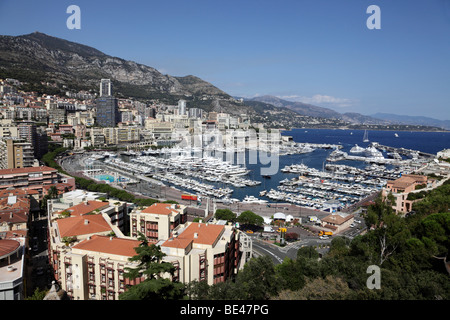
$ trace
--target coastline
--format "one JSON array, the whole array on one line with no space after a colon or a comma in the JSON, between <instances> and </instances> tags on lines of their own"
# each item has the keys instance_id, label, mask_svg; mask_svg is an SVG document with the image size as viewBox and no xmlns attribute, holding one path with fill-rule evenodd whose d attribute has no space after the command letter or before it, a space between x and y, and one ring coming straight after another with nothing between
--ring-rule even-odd
<instances>
[{"instance_id":1,"label":"coastline","mask_svg":"<svg viewBox=\"0 0 450 320\"><path fill-rule=\"evenodd\" d=\"M331 130L363 130L382 131L386 131L397 132L395 131L404 132L439 132L446 133L450 132L450 130L441 129L437 130L416 130L402 129L380 128L359 128L339 127L295 127L288 129L279 128L277 129L283 132L284 131L291 131L295 129L304 130L304 129ZM274 130L276 129L272 129L270 130Z\"/></svg>"}]
</instances>

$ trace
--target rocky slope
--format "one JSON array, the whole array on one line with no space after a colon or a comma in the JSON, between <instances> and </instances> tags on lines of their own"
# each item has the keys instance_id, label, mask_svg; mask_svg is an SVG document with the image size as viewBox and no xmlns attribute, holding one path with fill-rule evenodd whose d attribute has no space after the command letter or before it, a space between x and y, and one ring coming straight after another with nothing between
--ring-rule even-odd
<instances>
[{"instance_id":1,"label":"rocky slope","mask_svg":"<svg viewBox=\"0 0 450 320\"><path fill-rule=\"evenodd\" d=\"M69 84L76 89L88 89L97 90L100 78L110 78L113 82L116 94L127 96L147 99L177 100L181 97L203 100L223 100L235 102L230 96L213 85L194 76L178 77L163 74L154 68L138 63L107 55L91 47L35 32L31 34L20 36L0 36L0 70L5 74L23 81L34 79L39 79L64 84Z\"/></svg>"}]
</instances>

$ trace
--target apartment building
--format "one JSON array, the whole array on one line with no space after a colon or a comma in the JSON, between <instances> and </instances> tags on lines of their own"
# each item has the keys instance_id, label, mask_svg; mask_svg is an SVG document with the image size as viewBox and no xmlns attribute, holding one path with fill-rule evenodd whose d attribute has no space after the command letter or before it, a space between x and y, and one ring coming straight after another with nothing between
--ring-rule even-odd
<instances>
[{"instance_id":1,"label":"apartment building","mask_svg":"<svg viewBox=\"0 0 450 320\"><path fill-rule=\"evenodd\" d=\"M198 223L192 222L181 226L174 231L173 235L161 244L161 249L166 255L162 260L172 263L177 269L172 279L185 283L193 281L206 281L210 285L220 282L226 281L236 275L239 269L243 267L241 260L243 253L240 249L240 234L233 226L204 223Z\"/></svg>"},{"instance_id":2,"label":"apartment building","mask_svg":"<svg viewBox=\"0 0 450 320\"><path fill-rule=\"evenodd\" d=\"M412 210L412 205L414 201L407 200L408 194L416 189L416 187L420 185L424 187L431 187L435 185L435 180L429 180L426 176L422 175L406 174L395 180L388 181L385 188L383 190L383 195L386 196L391 192L395 199L395 205L392 206L396 213L406 213Z\"/></svg>"},{"instance_id":3,"label":"apartment building","mask_svg":"<svg viewBox=\"0 0 450 320\"><path fill-rule=\"evenodd\" d=\"M54 212L49 220L49 242L50 262L54 269L56 279L72 300L117 300L128 286L137 284L144 280L143 278L132 280L124 278L126 267L134 268L137 264L128 260L136 254L135 248L140 246L139 233L146 235L149 242L159 246L166 255L162 260L173 264L177 270L171 280L187 283L196 280L204 280L211 284L231 279L243 266L247 258L251 256L251 250L248 246L242 245L240 239L245 236L232 226L223 224L188 223L186 217L186 207L181 205L158 203L145 208L135 208L130 215L132 237L125 237L117 227L112 224L109 216L101 211L107 203L104 201L88 200L89 209L83 201L70 209L71 217L56 219L60 212ZM98 209L100 212L96 214L89 214ZM110 236L112 231L116 236Z\"/></svg>"},{"instance_id":4,"label":"apartment building","mask_svg":"<svg viewBox=\"0 0 450 320\"><path fill-rule=\"evenodd\" d=\"M55 259L59 259L58 272L58 280L71 299L78 300L118 300L121 293L123 293L128 285L134 285L140 283L141 279L131 280L124 277L126 267L134 268L138 265L131 263L127 260L136 254L134 248L139 247L140 241L134 239L95 235L88 237L70 248L64 248L57 253L58 257L55 254Z\"/></svg>"},{"instance_id":5,"label":"apartment building","mask_svg":"<svg viewBox=\"0 0 450 320\"><path fill-rule=\"evenodd\" d=\"M12 169L17 168L32 167L35 163L34 153L34 149L32 143L24 141L24 139L10 137L12 138L0 138L0 169Z\"/></svg>"},{"instance_id":6,"label":"apartment building","mask_svg":"<svg viewBox=\"0 0 450 320\"><path fill-rule=\"evenodd\" d=\"M124 267L128 262L128 258L136 254L133 248L139 246L139 241L125 238L123 234L117 226L113 225L107 213L99 211L108 207L108 202L96 201L91 201L87 203L83 202L63 211L70 212L70 216L63 218L60 211L49 215L49 261L53 269L55 278L71 298L77 300L100 299L118 299L118 295L125 290L125 285L135 283L127 283L123 277ZM114 272L110 267L114 265ZM113 287L115 289L113 293L111 291ZM102 243L102 239L107 240Z\"/></svg>"},{"instance_id":7,"label":"apartment building","mask_svg":"<svg viewBox=\"0 0 450 320\"><path fill-rule=\"evenodd\" d=\"M350 227L350 226L354 221L354 215L350 214L344 216L339 214L331 214L321 219L321 226L332 231L334 235L335 234L339 233L346 229Z\"/></svg>"},{"instance_id":8,"label":"apartment building","mask_svg":"<svg viewBox=\"0 0 450 320\"><path fill-rule=\"evenodd\" d=\"M162 121L151 118L149 118L145 120L145 128L152 137L153 138L170 138L173 130L173 123L166 121Z\"/></svg>"},{"instance_id":9,"label":"apartment building","mask_svg":"<svg viewBox=\"0 0 450 320\"><path fill-rule=\"evenodd\" d=\"M40 200L47 192L45 188L53 185L57 186L61 183L67 184L71 187L75 188L75 182L73 178L60 173L55 169L45 166L40 166L38 167L32 167L9 169L4 169L0 170L0 190L11 188L20 188L26 190L34 190L38 192Z\"/></svg>"},{"instance_id":10,"label":"apartment building","mask_svg":"<svg viewBox=\"0 0 450 320\"><path fill-rule=\"evenodd\" d=\"M49 199L47 202L48 215L59 215L62 211L67 211L71 213L71 215L83 215L96 210L100 213L108 215L109 218L112 224L118 228L123 232L127 227L127 217L129 209L132 207L132 204L122 201L110 199L106 199L106 194L98 193L86 192L82 190L76 190L64 193L59 199Z\"/></svg>"},{"instance_id":11,"label":"apartment building","mask_svg":"<svg viewBox=\"0 0 450 320\"><path fill-rule=\"evenodd\" d=\"M186 223L187 219L186 206L177 204L156 203L146 208L135 208L130 214L130 228L131 226L130 235L133 237L138 237L140 233L144 234L150 243L156 243L160 240L166 240L171 236L173 231L178 225Z\"/></svg>"},{"instance_id":12,"label":"apartment building","mask_svg":"<svg viewBox=\"0 0 450 320\"><path fill-rule=\"evenodd\" d=\"M24 296L24 280L25 258L25 238L16 233L10 238L0 238L0 300L22 300Z\"/></svg>"}]
</instances>

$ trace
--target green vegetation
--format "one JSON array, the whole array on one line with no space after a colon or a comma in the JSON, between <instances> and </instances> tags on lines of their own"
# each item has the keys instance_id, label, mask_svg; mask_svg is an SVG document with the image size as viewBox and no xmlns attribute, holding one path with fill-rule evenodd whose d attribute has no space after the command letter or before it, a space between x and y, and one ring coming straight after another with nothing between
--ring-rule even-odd
<instances>
[{"instance_id":1,"label":"green vegetation","mask_svg":"<svg viewBox=\"0 0 450 320\"><path fill-rule=\"evenodd\" d=\"M251 211L247 210L248 211L244 211L238 216L237 221L242 224L247 225L251 225L262 226L264 222L264 219L260 216Z\"/></svg>"},{"instance_id":2,"label":"green vegetation","mask_svg":"<svg viewBox=\"0 0 450 320\"><path fill-rule=\"evenodd\" d=\"M215 213L215 218L218 220L225 220L229 222L234 222L236 219L236 213L233 212L229 209L217 209Z\"/></svg>"},{"instance_id":3,"label":"green vegetation","mask_svg":"<svg viewBox=\"0 0 450 320\"><path fill-rule=\"evenodd\" d=\"M50 291L45 289L40 289L38 286L33 293L33 295L26 297L25 300L43 300L48 292Z\"/></svg>"},{"instance_id":4,"label":"green vegetation","mask_svg":"<svg viewBox=\"0 0 450 320\"><path fill-rule=\"evenodd\" d=\"M173 299L183 299L185 287L184 284L162 277L166 273L173 275L175 271L175 267L170 263L161 261L165 254L164 254L159 247L153 244L149 245L145 236L141 233L138 239L142 243L135 249L137 254L129 259L130 262L137 262L138 264L136 268L125 267L125 272L124 276L132 280L144 277L146 279L136 285L129 287L126 292L120 294L119 299L124 300L150 300Z\"/></svg>"},{"instance_id":5,"label":"green vegetation","mask_svg":"<svg viewBox=\"0 0 450 320\"><path fill-rule=\"evenodd\" d=\"M134 203L139 206L149 206L160 201L149 198L135 198L135 196L123 190L115 188L107 184L98 183L93 180L80 177L74 177L75 179L76 187L82 189L90 191L97 192L106 193L109 197L113 197L118 199L122 201L130 202ZM71 176L71 175L62 169L62 167L54 160L57 156L62 154L67 151L67 148L62 147L58 147L49 152L44 155L42 159L44 163L48 166L56 169L60 172L65 174ZM167 203L177 203L176 201L172 201L168 200Z\"/></svg>"},{"instance_id":6,"label":"green vegetation","mask_svg":"<svg viewBox=\"0 0 450 320\"><path fill-rule=\"evenodd\" d=\"M332 240L329 251L320 261L318 252L313 247L304 247L298 250L296 259L286 258L283 263L275 266L270 258L266 256L251 259L234 280L209 286L205 283L193 282L187 288L190 299L240 299L325 300L355 299L366 300L434 300L439 299L448 300L450 296L450 272L444 263L450 247L450 213L447 208L450 203L450 182L443 185L427 193L422 200L414 203L413 208L416 213L403 219L392 211L390 200L385 202L378 198L373 205L369 206L365 221L370 230L366 234L358 236L352 240L344 237L336 237ZM366 283L370 275L366 269L372 265L379 266L381 274L381 289L368 289Z\"/></svg>"}]
</instances>

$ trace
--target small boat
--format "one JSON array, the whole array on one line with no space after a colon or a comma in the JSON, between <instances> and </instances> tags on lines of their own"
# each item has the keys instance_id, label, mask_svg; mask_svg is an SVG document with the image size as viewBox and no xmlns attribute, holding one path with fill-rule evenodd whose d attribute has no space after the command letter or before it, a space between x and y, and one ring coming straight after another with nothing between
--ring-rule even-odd
<instances>
[{"instance_id":1,"label":"small boat","mask_svg":"<svg viewBox=\"0 0 450 320\"><path fill-rule=\"evenodd\" d=\"M366 149L361 147L356 144L355 145L355 146L351 148L350 153L361 153L365 152Z\"/></svg>"},{"instance_id":2,"label":"small boat","mask_svg":"<svg viewBox=\"0 0 450 320\"><path fill-rule=\"evenodd\" d=\"M399 136L396 132L395 135L394 133L395 137L399 137Z\"/></svg>"},{"instance_id":3,"label":"small boat","mask_svg":"<svg viewBox=\"0 0 450 320\"><path fill-rule=\"evenodd\" d=\"M266 203L269 201L265 200L259 199L253 196L246 196L242 202L245 203Z\"/></svg>"},{"instance_id":4,"label":"small boat","mask_svg":"<svg viewBox=\"0 0 450 320\"><path fill-rule=\"evenodd\" d=\"M363 140L363 142L369 142L368 135L367 129L366 131L365 129Z\"/></svg>"}]
</instances>

